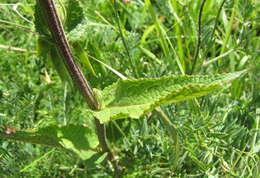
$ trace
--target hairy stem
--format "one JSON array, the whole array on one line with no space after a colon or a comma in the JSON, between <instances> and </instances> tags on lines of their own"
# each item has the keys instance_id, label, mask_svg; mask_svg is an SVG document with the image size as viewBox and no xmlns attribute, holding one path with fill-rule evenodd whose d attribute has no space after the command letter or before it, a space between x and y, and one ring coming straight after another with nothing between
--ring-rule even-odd
<instances>
[{"instance_id":1,"label":"hairy stem","mask_svg":"<svg viewBox=\"0 0 260 178\"><path fill-rule=\"evenodd\" d=\"M43 10L44 10L44 14L48 23L52 36L55 40L56 46L71 77L73 81L78 88L86 99L90 108L95 110L98 106L98 102L94 96L93 91L89 84L88 83L79 67L76 64L67 40L62 26L56 10L55 7L53 0L38 0L38 2Z\"/></svg>"},{"instance_id":2,"label":"hairy stem","mask_svg":"<svg viewBox=\"0 0 260 178\"><path fill-rule=\"evenodd\" d=\"M98 110L99 104L93 93L93 91L85 77L80 69L77 65L73 56L67 40L60 20L57 13L53 0L38 0L37 2L43 10L46 20L48 23L52 36L55 40L55 44L70 75L73 81L84 97L88 104L90 108L94 110ZM113 153L109 147L107 142L106 135L105 126L98 121L100 120L95 119L95 124L97 133L101 147L104 152L108 152L108 158L112 163L116 173L115 177L121 177L122 168L118 164Z\"/></svg>"}]
</instances>

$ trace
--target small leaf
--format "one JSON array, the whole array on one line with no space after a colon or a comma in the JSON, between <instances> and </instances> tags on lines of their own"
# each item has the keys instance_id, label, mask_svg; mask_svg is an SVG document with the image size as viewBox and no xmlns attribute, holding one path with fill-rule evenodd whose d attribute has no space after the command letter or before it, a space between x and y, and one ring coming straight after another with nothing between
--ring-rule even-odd
<instances>
[{"instance_id":1,"label":"small leaf","mask_svg":"<svg viewBox=\"0 0 260 178\"><path fill-rule=\"evenodd\" d=\"M237 78L247 71L243 71L234 73L213 75L209 76L189 76L185 75L175 76L168 76L160 78L146 79L135 79L119 80L115 83L109 86L103 90L102 98L103 108L105 108L100 111L92 111L93 115L97 118L103 123L112 120L129 117L137 119L142 116L142 115L151 111L155 108L161 105L178 102L196 97L205 95L221 87L225 84Z\"/></svg>"},{"instance_id":2,"label":"small leaf","mask_svg":"<svg viewBox=\"0 0 260 178\"><path fill-rule=\"evenodd\" d=\"M150 26L145 30L143 35L141 39L141 45L144 45L146 43L146 39L149 37L151 32L153 32L156 27L155 25L152 25Z\"/></svg>"},{"instance_id":3,"label":"small leaf","mask_svg":"<svg viewBox=\"0 0 260 178\"><path fill-rule=\"evenodd\" d=\"M73 45L73 49L81 62L85 65L88 70L89 71L95 76L97 76L94 70L88 57L87 51L86 53L79 42L75 42Z\"/></svg>"},{"instance_id":4,"label":"small leaf","mask_svg":"<svg viewBox=\"0 0 260 178\"><path fill-rule=\"evenodd\" d=\"M19 131L10 134L0 133L0 139L6 139L19 141L48 146L59 148L71 151L75 153L83 159L88 159L97 152L95 150L98 145L98 139L95 133L95 131L87 127L80 125L74 125L60 126L52 125L43 128L27 130L25 131Z\"/></svg>"},{"instance_id":5,"label":"small leaf","mask_svg":"<svg viewBox=\"0 0 260 178\"><path fill-rule=\"evenodd\" d=\"M156 56L156 55L149 50L141 46L138 47L142 50L143 54L144 53L149 57L154 60L159 64L161 64L161 62Z\"/></svg>"},{"instance_id":6,"label":"small leaf","mask_svg":"<svg viewBox=\"0 0 260 178\"><path fill-rule=\"evenodd\" d=\"M66 8L67 16L65 24L66 29L68 32L72 30L80 23L81 23L84 18L84 15L83 10L78 0L69 0L67 3Z\"/></svg>"}]
</instances>

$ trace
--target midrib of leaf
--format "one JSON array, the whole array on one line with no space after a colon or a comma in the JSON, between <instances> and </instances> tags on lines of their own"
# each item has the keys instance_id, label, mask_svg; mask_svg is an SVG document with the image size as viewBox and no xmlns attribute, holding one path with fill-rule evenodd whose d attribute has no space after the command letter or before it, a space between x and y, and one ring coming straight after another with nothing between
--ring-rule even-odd
<instances>
[{"instance_id":1,"label":"midrib of leaf","mask_svg":"<svg viewBox=\"0 0 260 178\"><path fill-rule=\"evenodd\" d=\"M134 97L137 99L135 101L131 101L131 105L140 105L144 103L149 103L150 99L154 99L154 95L158 96L159 101L161 97L170 94L174 94L174 92L178 92L186 88L191 88L212 86L215 84L221 86L223 82L228 82L227 78L228 79L232 80L236 74L223 74L225 75L205 76L182 76L184 75L168 76L159 78L149 79L135 79L119 80L115 83L108 87L103 90L103 94L104 98L103 99L105 107L122 106L126 106L129 104L124 104L129 102L129 98Z\"/></svg>"}]
</instances>

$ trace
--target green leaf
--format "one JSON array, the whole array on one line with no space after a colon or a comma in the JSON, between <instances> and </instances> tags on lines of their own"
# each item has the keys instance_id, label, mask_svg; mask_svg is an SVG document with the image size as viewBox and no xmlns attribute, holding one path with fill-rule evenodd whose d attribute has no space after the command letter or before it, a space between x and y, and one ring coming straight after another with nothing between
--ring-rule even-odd
<instances>
[{"instance_id":1,"label":"green leaf","mask_svg":"<svg viewBox=\"0 0 260 178\"><path fill-rule=\"evenodd\" d=\"M96 148L99 142L94 130L84 126L80 125L74 125L60 126L53 125L42 128L26 130L27 131L19 131L10 134L0 133L0 139L6 139L19 141L48 146L59 148L71 151L77 154L80 158L85 159L89 158L96 153Z\"/></svg>"},{"instance_id":2,"label":"green leaf","mask_svg":"<svg viewBox=\"0 0 260 178\"><path fill-rule=\"evenodd\" d=\"M141 46L139 46L139 47L143 53L144 53L149 57L154 60L159 64L161 64L161 62L156 56L156 55L149 50Z\"/></svg>"},{"instance_id":3,"label":"green leaf","mask_svg":"<svg viewBox=\"0 0 260 178\"><path fill-rule=\"evenodd\" d=\"M85 41L89 34L90 28L91 28L87 21L86 20L84 21L80 24L79 24L72 30L67 34L68 41L73 44L77 42L84 41Z\"/></svg>"},{"instance_id":4,"label":"green leaf","mask_svg":"<svg viewBox=\"0 0 260 178\"><path fill-rule=\"evenodd\" d=\"M78 0L67 0L56 4L56 9L59 15L59 17L62 22L65 20L65 29L68 33L69 32L74 29L77 25L81 23L84 18L83 8L80 5L80 4ZM39 4L39 0L37 0L35 7L35 12L34 16L35 20L34 24L35 24L36 31L42 35L49 36L50 36L50 33L48 29L48 24L44 15L43 9L41 8ZM65 4L65 9L63 8L63 4ZM66 12L63 11L66 9ZM64 17L65 15L66 13L66 17Z\"/></svg>"},{"instance_id":5,"label":"green leaf","mask_svg":"<svg viewBox=\"0 0 260 178\"><path fill-rule=\"evenodd\" d=\"M73 49L81 62L85 65L88 70L89 71L95 76L97 76L92 66L87 53L83 48L79 42L75 42L73 45Z\"/></svg>"},{"instance_id":6,"label":"green leaf","mask_svg":"<svg viewBox=\"0 0 260 178\"><path fill-rule=\"evenodd\" d=\"M40 57L47 58L49 52L52 47L53 49L53 47L48 41L46 37L44 37L40 36L37 41L37 46L38 56Z\"/></svg>"},{"instance_id":7,"label":"green leaf","mask_svg":"<svg viewBox=\"0 0 260 178\"><path fill-rule=\"evenodd\" d=\"M35 7L34 21L36 32L40 33L42 35L49 36L50 34L49 30L48 29L48 25L45 18L44 17L43 9L41 8L39 4L39 0L37 0Z\"/></svg>"},{"instance_id":8,"label":"green leaf","mask_svg":"<svg viewBox=\"0 0 260 178\"><path fill-rule=\"evenodd\" d=\"M237 78L242 74L246 72L245 71L233 73L203 76L194 76L182 75L168 76L159 78L145 79L135 79L119 80L115 83L109 86L103 90L102 97L103 109L99 111L92 111L94 117L98 118L102 123L117 119L124 118L128 117L137 119L144 114L151 111L158 106L181 101L188 99L205 95L221 87L225 84Z\"/></svg>"},{"instance_id":9,"label":"green leaf","mask_svg":"<svg viewBox=\"0 0 260 178\"><path fill-rule=\"evenodd\" d=\"M72 30L80 23L81 23L84 18L84 15L83 10L78 0L70 0L67 2L66 9L67 15L65 25L66 29L68 32Z\"/></svg>"},{"instance_id":10,"label":"green leaf","mask_svg":"<svg viewBox=\"0 0 260 178\"><path fill-rule=\"evenodd\" d=\"M59 54L57 48L56 50L55 46L51 46L53 47L48 49L50 49L48 53L48 54L47 58L49 62L50 60L56 70L59 76L63 82L67 81L70 85L71 86L73 86L72 81L69 74L68 70L67 70L65 65L62 60L62 59Z\"/></svg>"},{"instance_id":11,"label":"green leaf","mask_svg":"<svg viewBox=\"0 0 260 178\"><path fill-rule=\"evenodd\" d=\"M52 67L54 67L62 81L65 82L65 81L69 83L71 87L72 85L73 87L72 81L67 70L65 65L62 60L55 46L52 43L48 42L52 40L49 40L45 37L40 37L39 36L37 45L38 53L39 57L41 57L46 60L47 58L48 63L52 63Z\"/></svg>"}]
</instances>

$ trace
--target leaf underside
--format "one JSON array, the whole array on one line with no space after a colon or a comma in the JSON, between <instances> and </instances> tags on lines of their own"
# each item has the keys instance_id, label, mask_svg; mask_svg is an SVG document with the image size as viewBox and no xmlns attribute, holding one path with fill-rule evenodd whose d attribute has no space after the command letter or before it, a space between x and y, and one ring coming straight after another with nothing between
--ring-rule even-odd
<instances>
[{"instance_id":1,"label":"leaf underside","mask_svg":"<svg viewBox=\"0 0 260 178\"><path fill-rule=\"evenodd\" d=\"M126 118L132 118L137 119L161 105L173 103L205 95L219 88L237 78L246 71L233 73L213 75L199 76L189 76L185 75L177 76L168 76L160 78L148 79L134 79L120 80L104 89L102 93L102 101L103 109L99 111L91 111L94 117L98 119L103 123L107 122L111 120Z\"/></svg>"},{"instance_id":2,"label":"leaf underside","mask_svg":"<svg viewBox=\"0 0 260 178\"><path fill-rule=\"evenodd\" d=\"M0 139L6 139L25 142L36 144L40 144L42 145L54 147L71 151L75 153L84 160L87 159L96 153L95 149L98 145L98 139L94 131L90 128L79 125L73 125L61 126L53 125L42 128L36 129L32 129L25 131L19 131L10 134L0 133Z\"/></svg>"}]
</instances>

